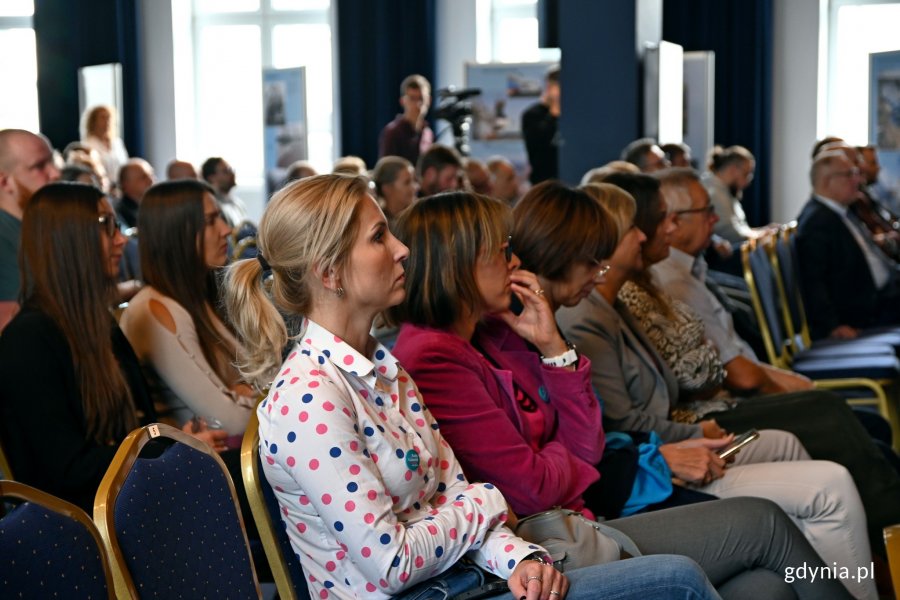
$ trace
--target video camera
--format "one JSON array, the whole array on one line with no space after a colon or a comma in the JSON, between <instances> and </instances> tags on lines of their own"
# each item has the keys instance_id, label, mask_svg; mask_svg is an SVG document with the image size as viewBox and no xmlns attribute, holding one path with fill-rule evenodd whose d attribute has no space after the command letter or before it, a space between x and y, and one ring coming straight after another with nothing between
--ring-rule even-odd
<instances>
[{"instance_id":1,"label":"video camera","mask_svg":"<svg viewBox=\"0 0 900 600\"><path fill-rule=\"evenodd\" d=\"M453 131L456 149L464 156L470 155L469 140L473 111L472 104L466 100L481 94L483 90L476 88L456 89L453 85L437 90L438 103L432 113L434 118L444 120L450 123Z\"/></svg>"}]
</instances>

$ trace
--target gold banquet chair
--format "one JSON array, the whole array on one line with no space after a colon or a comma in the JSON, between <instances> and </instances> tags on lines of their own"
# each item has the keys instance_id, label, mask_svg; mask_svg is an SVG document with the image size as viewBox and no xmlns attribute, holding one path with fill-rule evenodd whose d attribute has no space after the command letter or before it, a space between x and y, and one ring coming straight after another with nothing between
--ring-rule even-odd
<instances>
[{"instance_id":1,"label":"gold banquet chair","mask_svg":"<svg viewBox=\"0 0 900 600\"><path fill-rule=\"evenodd\" d=\"M290 543L286 530L286 525L280 516L279 507L272 488L262 473L259 452L259 424L257 414L253 410L244 435L241 450L241 470L245 488L250 506L275 583L279 598L283 600L309 600L309 593L300 562Z\"/></svg>"},{"instance_id":2,"label":"gold banquet chair","mask_svg":"<svg viewBox=\"0 0 900 600\"><path fill-rule=\"evenodd\" d=\"M261 591L253 566L249 545L233 483L226 467L216 452L206 444L173 427L158 423L135 429L123 441L101 483L95 498L94 518L110 557L117 597L222 597L261 598Z\"/></svg>"},{"instance_id":3,"label":"gold banquet chair","mask_svg":"<svg viewBox=\"0 0 900 600\"><path fill-rule=\"evenodd\" d=\"M0 480L0 503L14 506L0 520L0 598L47 598L116 599L106 551L96 527L87 514L78 507L20 482Z\"/></svg>"},{"instance_id":4,"label":"gold banquet chair","mask_svg":"<svg viewBox=\"0 0 900 600\"><path fill-rule=\"evenodd\" d=\"M793 370L812 379L817 388L835 391L853 405L873 406L891 423L895 445L900 437L896 428L896 415L886 389L900 381L900 364L892 347L883 343L871 343L857 346L856 351L848 353L796 351L792 333L784 319L785 290L779 273L775 245L775 237L770 235L743 243L742 250L744 277L750 291L752 304L759 323L769 362L776 367Z\"/></svg>"}]
</instances>

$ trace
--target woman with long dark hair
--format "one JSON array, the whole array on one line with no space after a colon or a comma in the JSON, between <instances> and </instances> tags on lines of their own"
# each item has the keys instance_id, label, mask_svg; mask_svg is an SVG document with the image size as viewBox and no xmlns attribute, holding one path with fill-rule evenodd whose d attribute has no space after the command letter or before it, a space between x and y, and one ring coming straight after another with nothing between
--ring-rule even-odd
<instances>
[{"instance_id":1,"label":"woman with long dark hair","mask_svg":"<svg viewBox=\"0 0 900 600\"><path fill-rule=\"evenodd\" d=\"M35 194L24 211L20 263L24 294L23 308L0 336L0 435L15 478L91 510L96 489L123 438L137 425L155 418L137 360L129 344L116 325L109 308L116 298L116 276L125 241L110 203L98 188L78 183L56 183L45 186ZM215 433L205 441L220 445L225 433Z\"/></svg>"},{"instance_id":2,"label":"woman with long dark hair","mask_svg":"<svg viewBox=\"0 0 900 600\"><path fill-rule=\"evenodd\" d=\"M157 184L147 191L142 201L139 216L139 248L143 278L147 285L131 300L121 319L121 326L145 368L158 400L162 402L161 417L173 419L179 427L194 419L205 419L210 426L220 426L232 436L242 435L255 401L254 393L242 380L233 364L238 351L236 338L217 311L219 294L217 272L227 261L227 237L230 233L210 187L204 183L192 180L178 180Z\"/></svg>"}]
</instances>

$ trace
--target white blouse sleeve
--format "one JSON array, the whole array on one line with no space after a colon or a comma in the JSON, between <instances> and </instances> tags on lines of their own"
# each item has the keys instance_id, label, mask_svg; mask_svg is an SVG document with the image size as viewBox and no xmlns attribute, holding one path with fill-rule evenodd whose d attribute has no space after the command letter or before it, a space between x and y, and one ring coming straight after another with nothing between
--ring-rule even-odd
<instances>
[{"instance_id":1,"label":"white blouse sleeve","mask_svg":"<svg viewBox=\"0 0 900 600\"><path fill-rule=\"evenodd\" d=\"M213 369L203 354L195 328L189 314L176 302L155 292L152 288L145 288L130 304L123 314L120 326L143 364L150 366L178 398L197 416L216 418L230 435L243 434L255 403L253 398L239 395L229 389ZM175 332L170 331L150 311L150 302L154 300L159 301L168 310L175 322Z\"/></svg>"}]
</instances>

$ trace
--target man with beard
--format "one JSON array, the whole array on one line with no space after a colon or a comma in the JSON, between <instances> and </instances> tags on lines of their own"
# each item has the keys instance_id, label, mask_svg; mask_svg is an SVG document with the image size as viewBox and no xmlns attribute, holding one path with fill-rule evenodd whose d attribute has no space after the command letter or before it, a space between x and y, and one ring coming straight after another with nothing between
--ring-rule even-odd
<instances>
[{"instance_id":1,"label":"man with beard","mask_svg":"<svg viewBox=\"0 0 900 600\"><path fill-rule=\"evenodd\" d=\"M45 139L25 130L15 129L0 130L0 332L18 310L18 299L20 282L18 264L18 253L21 230L21 221L25 207L32 196L42 186L59 178L60 173L54 162L52 150Z\"/></svg>"}]
</instances>

